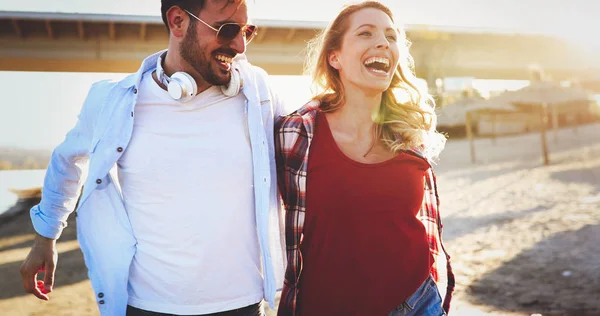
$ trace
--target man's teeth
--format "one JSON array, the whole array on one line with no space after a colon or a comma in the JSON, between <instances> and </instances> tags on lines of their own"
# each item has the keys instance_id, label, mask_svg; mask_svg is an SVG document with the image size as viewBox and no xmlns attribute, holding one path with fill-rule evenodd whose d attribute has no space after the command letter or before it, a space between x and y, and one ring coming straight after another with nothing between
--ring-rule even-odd
<instances>
[{"instance_id":1,"label":"man's teeth","mask_svg":"<svg viewBox=\"0 0 600 316\"><path fill-rule=\"evenodd\" d=\"M389 67L389 59L384 57L371 57L364 62L364 65L369 65L373 63L377 62L381 63L385 65L385 67Z\"/></svg>"},{"instance_id":2,"label":"man's teeth","mask_svg":"<svg viewBox=\"0 0 600 316\"><path fill-rule=\"evenodd\" d=\"M227 63L232 63L233 58L232 57L228 57L223 55L217 55L216 58L217 60Z\"/></svg>"}]
</instances>

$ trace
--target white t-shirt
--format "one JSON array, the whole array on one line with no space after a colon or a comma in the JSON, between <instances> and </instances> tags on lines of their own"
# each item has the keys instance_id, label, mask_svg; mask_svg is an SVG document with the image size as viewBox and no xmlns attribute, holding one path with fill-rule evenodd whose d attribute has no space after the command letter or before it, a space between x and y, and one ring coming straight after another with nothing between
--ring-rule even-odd
<instances>
[{"instance_id":1,"label":"white t-shirt","mask_svg":"<svg viewBox=\"0 0 600 316\"><path fill-rule=\"evenodd\" d=\"M129 274L129 304L135 307L156 312L178 314L207 314L235 309L259 302L263 297L261 264L255 217L251 147L247 127L245 111L246 101L242 93L232 98L225 97L219 87L212 87L185 103L175 101L156 83L149 72L144 75L140 85L132 138L118 164L119 180L123 192L125 204L138 244Z\"/></svg>"}]
</instances>

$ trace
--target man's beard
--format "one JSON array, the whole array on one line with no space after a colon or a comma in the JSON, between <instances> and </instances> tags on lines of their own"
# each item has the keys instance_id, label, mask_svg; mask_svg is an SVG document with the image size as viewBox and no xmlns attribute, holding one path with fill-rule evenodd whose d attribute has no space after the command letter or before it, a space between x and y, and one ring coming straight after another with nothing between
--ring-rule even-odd
<instances>
[{"instance_id":1,"label":"man's beard","mask_svg":"<svg viewBox=\"0 0 600 316\"><path fill-rule=\"evenodd\" d=\"M213 61L210 56L208 60L205 55L206 51L203 47L199 47L198 42L197 35L195 31L195 23L190 25L183 41L180 45L180 53L182 58L197 71L208 84L219 86L227 85L230 81L231 75L229 74L224 78L217 75L212 67Z\"/></svg>"}]
</instances>

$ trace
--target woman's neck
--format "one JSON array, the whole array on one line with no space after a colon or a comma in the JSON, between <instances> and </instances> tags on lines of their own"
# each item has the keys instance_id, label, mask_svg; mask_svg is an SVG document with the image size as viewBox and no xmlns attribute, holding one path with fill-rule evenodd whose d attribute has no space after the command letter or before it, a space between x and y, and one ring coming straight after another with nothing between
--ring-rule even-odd
<instances>
[{"instance_id":1,"label":"woman's neck","mask_svg":"<svg viewBox=\"0 0 600 316\"><path fill-rule=\"evenodd\" d=\"M372 118L372 114L380 105L382 97L382 93L368 94L358 89L351 88L345 90L345 100L339 109L328 115L340 123L337 127L344 129L346 133L351 133L357 136L371 136L374 123Z\"/></svg>"}]
</instances>

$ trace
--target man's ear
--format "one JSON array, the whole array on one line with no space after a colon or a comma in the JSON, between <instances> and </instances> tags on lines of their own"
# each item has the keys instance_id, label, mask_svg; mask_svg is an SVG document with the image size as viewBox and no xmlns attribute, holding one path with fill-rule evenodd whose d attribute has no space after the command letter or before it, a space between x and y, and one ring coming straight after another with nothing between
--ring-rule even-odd
<instances>
[{"instance_id":1,"label":"man's ear","mask_svg":"<svg viewBox=\"0 0 600 316\"><path fill-rule=\"evenodd\" d=\"M177 6L173 6L166 12L166 16L170 31L170 34L175 37L184 37L186 33L188 27L190 23L190 18L184 10Z\"/></svg>"},{"instance_id":2,"label":"man's ear","mask_svg":"<svg viewBox=\"0 0 600 316\"><path fill-rule=\"evenodd\" d=\"M332 68L339 70L340 68L340 64L339 59L336 54L337 53L333 52L329 54L328 58L328 62Z\"/></svg>"}]
</instances>

